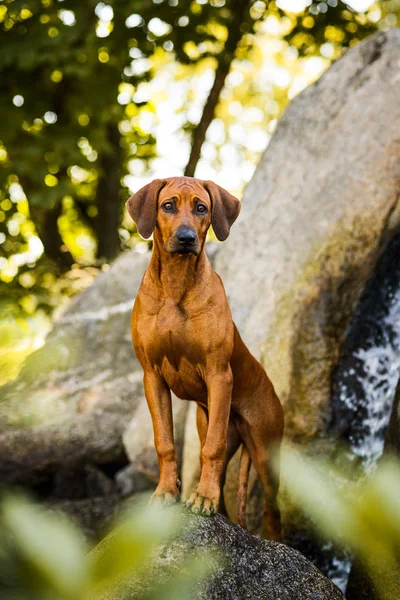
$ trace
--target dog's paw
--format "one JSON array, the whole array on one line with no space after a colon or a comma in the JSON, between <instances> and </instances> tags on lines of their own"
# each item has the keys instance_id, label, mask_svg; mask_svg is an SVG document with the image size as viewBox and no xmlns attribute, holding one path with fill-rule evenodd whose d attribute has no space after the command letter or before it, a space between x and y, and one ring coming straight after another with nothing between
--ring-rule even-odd
<instances>
[{"instance_id":1,"label":"dog's paw","mask_svg":"<svg viewBox=\"0 0 400 600\"><path fill-rule=\"evenodd\" d=\"M181 485L180 481L176 481L176 488L171 490L167 490L163 488L158 487L151 497L149 501L149 506L163 506L167 507L177 503L180 497L180 489Z\"/></svg>"},{"instance_id":2,"label":"dog's paw","mask_svg":"<svg viewBox=\"0 0 400 600\"><path fill-rule=\"evenodd\" d=\"M212 516L217 512L218 508L218 499L209 497L208 494L203 494L198 491L194 491L188 500L185 505L192 513L196 514L200 514L204 516Z\"/></svg>"}]
</instances>

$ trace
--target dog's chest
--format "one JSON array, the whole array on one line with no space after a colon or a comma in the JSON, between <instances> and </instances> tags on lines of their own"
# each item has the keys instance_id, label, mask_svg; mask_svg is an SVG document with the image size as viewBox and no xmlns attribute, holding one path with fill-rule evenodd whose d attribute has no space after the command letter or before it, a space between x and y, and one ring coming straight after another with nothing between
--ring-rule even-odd
<instances>
[{"instance_id":1,"label":"dog's chest","mask_svg":"<svg viewBox=\"0 0 400 600\"><path fill-rule=\"evenodd\" d=\"M166 305L159 313L157 317L155 331L155 342L152 354L170 388L179 398L194 399L199 399L203 397L205 392L205 385L200 373L196 366L202 353L200 349L200 342L196 335L195 326L183 309L171 303Z\"/></svg>"},{"instance_id":2,"label":"dog's chest","mask_svg":"<svg viewBox=\"0 0 400 600\"><path fill-rule=\"evenodd\" d=\"M155 326L155 333L157 341L157 345L160 350L161 358L167 358L170 363L177 367L181 356L189 357L196 345L196 339L190 319L183 308L178 305L167 301L157 315Z\"/></svg>"}]
</instances>

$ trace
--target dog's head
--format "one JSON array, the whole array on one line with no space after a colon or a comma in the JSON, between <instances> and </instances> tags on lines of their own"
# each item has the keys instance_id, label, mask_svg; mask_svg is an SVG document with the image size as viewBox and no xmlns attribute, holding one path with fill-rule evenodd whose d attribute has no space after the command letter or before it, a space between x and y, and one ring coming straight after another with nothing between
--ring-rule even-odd
<instances>
[{"instance_id":1,"label":"dog's head","mask_svg":"<svg viewBox=\"0 0 400 600\"><path fill-rule=\"evenodd\" d=\"M157 179L136 192L126 203L127 210L137 226L138 231L142 237L147 238L153 233L154 229L158 230L161 237L163 248L170 253L191 254L198 255L203 246L208 229L211 224L217 237L221 242L228 237L231 226L239 214L240 210L240 202L228 192L213 182L186 177L175 177L161 180Z\"/></svg>"}]
</instances>

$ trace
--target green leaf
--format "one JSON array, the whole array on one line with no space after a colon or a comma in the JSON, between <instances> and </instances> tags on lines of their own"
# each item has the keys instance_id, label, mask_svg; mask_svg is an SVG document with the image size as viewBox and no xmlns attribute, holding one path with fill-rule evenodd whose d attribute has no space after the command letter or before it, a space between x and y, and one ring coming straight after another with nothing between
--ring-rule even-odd
<instances>
[{"instance_id":1,"label":"green leaf","mask_svg":"<svg viewBox=\"0 0 400 600\"><path fill-rule=\"evenodd\" d=\"M6 530L11 534L16 553L19 557L20 581L30 589L48 597L76 600L87 584L87 572L85 558L87 549L82 536L72 523L68 522L66 518L61 515L52 514L18 496L7 496L2 505L1 518Z\"/></svg>"}]
</instances>

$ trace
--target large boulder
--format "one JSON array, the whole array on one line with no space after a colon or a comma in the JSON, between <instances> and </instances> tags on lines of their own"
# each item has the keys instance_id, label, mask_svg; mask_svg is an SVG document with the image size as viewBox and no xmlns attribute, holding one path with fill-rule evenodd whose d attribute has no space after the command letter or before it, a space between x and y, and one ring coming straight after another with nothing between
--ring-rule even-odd
<instances>
[{"instance_id":1,"label":"large boulder","mask_svg":"<svg viewBox=\"0 0 400 600\"><path fill-rule=\"evenodd\" d=\"M197 556L199 560L209 565L213 558L213 551L217 550L225 562L218 566L212 578L195 585L190 591L190 598L194 600L241 600L245 598L252 600L339 600L344 598L339 589L300 553L282 544L267 542L255 537L218 515L212 518L194 517L182 513L183 529L178 538L159 547L153 552L151 564L147 565L145 576L139 579L135 576L124 581L117 592L119 600L130 600L146 597L155 584L161 584L172 575L176 576L189 559ZM92 553L97 560L106 553L109 546L109 536ZM115 591L102 595L99 599L115 598Z\"/></svg>"},{"instance_id":2,"label":"large boulder","mask_svg":"<svg viewBox=\"0 0 400 600\"><path fill-rule=\"evenodd\" d=\"M308 438L324 428L330 396L330 376L351 315L382 248L400 224L399 182L400 178L400 78L399 74L400 30L394 28L376 34L347 52L317 80L290 103L244 194L241 218L217 256L216 268L223 278L235 321L248 346L265 365L286 410L286 430L288 434Z\"/></svg>"},{"instance_id":3,"label":"large boulder","mask_svg":"<svg viewBox=\"0 0 400 600\"><path fill-rule=\"evenodd\" d=\"M154 487L158 479L158 464L154 446L152 425L143 390L143 372L136 358L131 340L130 321L133 303L151 253L127 252L117 259L108 271L102 273L90 287L74 299L63 314L57 319L43 347L27 358L18 378L0 389L0 483L19 483L43 489L43 482L47 481L46 494L57 497L68 498L68 492L59 493L61 479L65 489L69 486L71 499L77 487L83 497L104 496L88 475L86 465L113 465L117 471L129 461L130 465L116 475L116 491L124 495ZM174 429L178 458L182 453L187 404L173 397Z\"/></svg>"},{"instance_id":4,"label":"large boulder","mask_svg":"<svg viewBox=\"0 0 400 600\"><path fill-rule=\"evenodd\" d=\"M121 256L107 272L101 274L92 286L75 298L55 324L43 347L28 357L18 378L1 389L0 416L0 482L35 484L48 474L90 463L104 464L126 460L122 437L129 421L143 400L142 372L133 350L130 333L130 317L133 301L148 261L148 256L132 252Z\"/></svg>"},{"instance_id":5,"label":"large boulder","mask_svg":"<svg viewBox=\"0 0 400 600\"><path fill-rule=\"evenodd\" d=\"M400 178L400 75L400 30L393 28L376 34L348 51L315 83L305 90L290 103L244 194L240 218L216 257L215 267L223 279L234 319L245 342L253 353L264 364L284 406L286 436L305 444L327 433L331 415L331 377L348 324L367 281L373 272L382 248L400 226L399 182ZM184 453L184 463L192 463L199 447L193 449L193 429L187 432L193 450ZM192 481L184 481L185 490L191 488L196 474L190 473Z\"/></svg>"}]
</instances>

